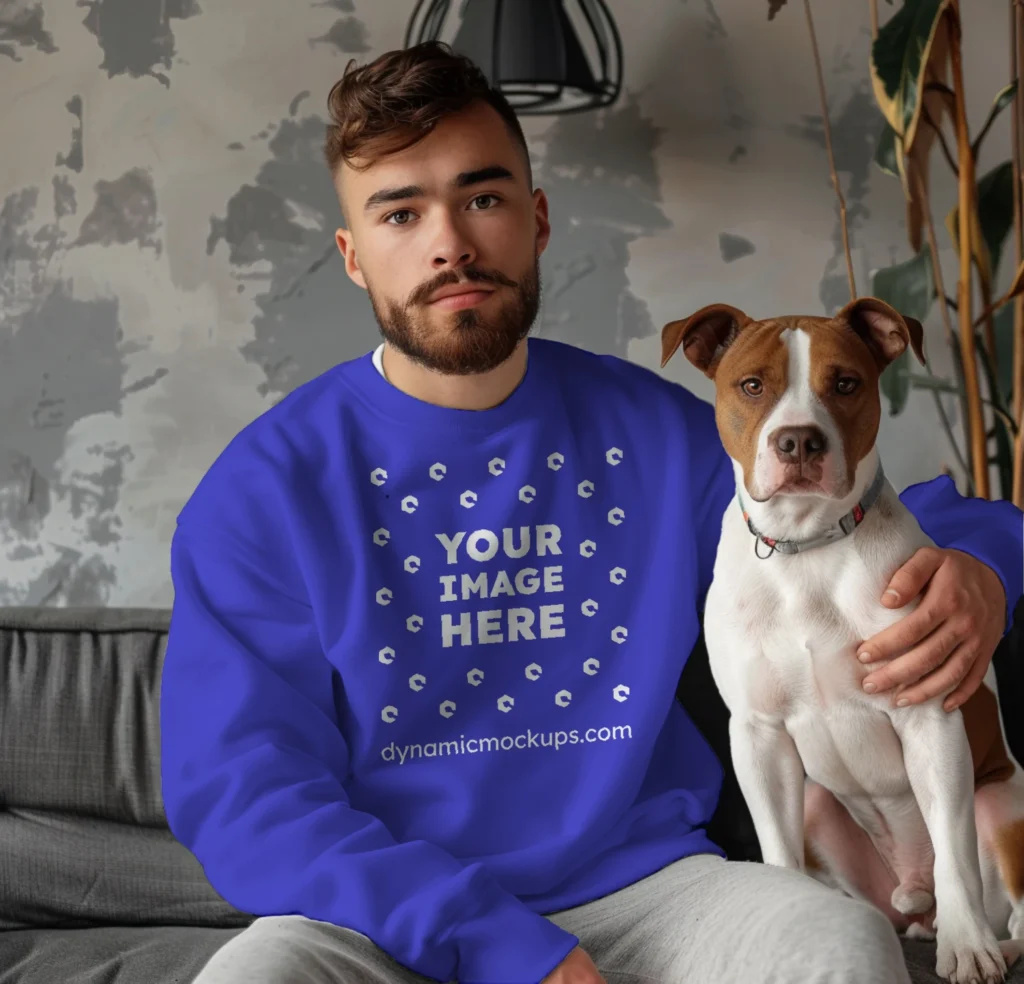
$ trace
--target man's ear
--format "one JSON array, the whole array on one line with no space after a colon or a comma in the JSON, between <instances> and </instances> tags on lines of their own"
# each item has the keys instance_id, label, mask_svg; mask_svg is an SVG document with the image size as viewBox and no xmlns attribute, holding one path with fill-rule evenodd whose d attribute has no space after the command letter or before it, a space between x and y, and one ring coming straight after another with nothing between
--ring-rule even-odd
<instances>
[{"instance_id":1,"label":"man's ear","mask_svg":"<svg viewBox=\"0 0 1024 984\"><path fill-rule=\"evenodd\" d=\"M338 228L335 235L336 244L344 260L346 272L352 281L366 290L366 282L357 258L356 252L351 232L343 228Z\"/></svg>"},{"instance_id":2,"label":"man's ear","mask_svg":"<svg viewBox=\"0 0 1024 984\"><path fill-rule=\"evenodd\" d=\"M544 191L538 188L533 193L535 216L537 254L538 258L547 247L550 239L551 230L548 199Z\"/></svg>"},{"instance_id":3,"label":"man's ear","mask_svg":"<svg viewBox=\"0 0 1024 984\"><path fill-rule=\"evenodd\" d=\"M873 297L855 299L834 316L834 320L845 324L858 334L872 352L880 369L884 369L910 347L921 364L925 365L923 325L917 320L902 315L887 303Z\"/></svg>"},{"instance_id":4,"label":"man's ear","mask_svg":"<svg viewBox=\"0 0 1024 984\"><path fill-rule=\"evenodd\" d=\"M739 309L725 304L712 304L701 309L687 318L670 322L662 329L662 356L661 367L665 366L682 343L686 358L712 380L721 357L746 326L752 323L752 319Z\"/></svg>"}]
</instances>

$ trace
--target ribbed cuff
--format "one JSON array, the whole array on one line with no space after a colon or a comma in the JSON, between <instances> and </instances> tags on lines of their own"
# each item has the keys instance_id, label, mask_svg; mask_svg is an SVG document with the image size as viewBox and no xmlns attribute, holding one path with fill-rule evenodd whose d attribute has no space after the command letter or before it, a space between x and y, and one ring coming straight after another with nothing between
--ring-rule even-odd
<instances>
[{"instance_id":1,"label":"ribbed cuff","mask_svg":"<svg viewBox=\"0 0 1024 984\"><path fill-rule=\"evenodd\" d=\"M548 919L532 911L513 897L507 902L460 923L455 936L459 957L457 976L458 984L538 984L554 970L580 942L577 937L563 930Z\"/></svg>"}]
</instances>

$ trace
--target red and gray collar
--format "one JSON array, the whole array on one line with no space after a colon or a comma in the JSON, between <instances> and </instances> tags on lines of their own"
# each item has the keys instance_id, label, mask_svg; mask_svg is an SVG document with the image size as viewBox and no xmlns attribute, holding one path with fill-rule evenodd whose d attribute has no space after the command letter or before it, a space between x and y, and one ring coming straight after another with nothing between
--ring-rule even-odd
<instances>
[{"instance_id":1,"label":"red and gray collar","mask_svg":"<svg viewBox=\"0 0 1024 984\"><path fill-rule=\"evenodd\" d=\"M877 500L881 492L885 477L880 461L874 479L859 502L833 526L820 535L806 540L778 540L767 537L758 530L749 516L741 495L737 489L737 498L745 521L754 537L755 554L761 559L767 559L772 553L795 554L832 543L850 534L862 521L865 514ZM761 555L757 549L759 541L772 549L768 554Z\"/></svg>"}]
</instances>

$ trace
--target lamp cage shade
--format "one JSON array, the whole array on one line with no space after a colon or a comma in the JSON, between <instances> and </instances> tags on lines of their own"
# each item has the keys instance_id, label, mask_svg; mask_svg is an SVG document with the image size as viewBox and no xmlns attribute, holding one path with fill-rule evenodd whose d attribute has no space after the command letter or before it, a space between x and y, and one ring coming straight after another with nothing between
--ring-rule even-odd
<instances>
[{"instance_id":1,"label":"lamp cage shade","mask_svg":"<svg viewBox=\"0 0 1024 984\"><path fill-rule=\"evenodd\" d=\"M616 25L603 0L419 0L409 24L404 45L408 48L425 41L440 40L475 62L493 85L500 88L518 115L532 115L577 112L610 105L620 94L622 78L622 44Z\"/></svg>"}]
</instances>

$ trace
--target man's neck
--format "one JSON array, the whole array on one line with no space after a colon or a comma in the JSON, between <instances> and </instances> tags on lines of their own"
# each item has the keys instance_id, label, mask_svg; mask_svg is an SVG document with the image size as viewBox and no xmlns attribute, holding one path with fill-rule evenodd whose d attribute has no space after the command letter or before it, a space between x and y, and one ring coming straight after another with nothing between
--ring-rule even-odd
<instances>
[{"instance_id":1,"label":"man's neck","mask_svg":"<svg viewBox=\"0 0 1024 984\"><path fill-rule=\"evenodd\" d=\"M451 409L474 410L486 410L503 403L521 382L526 371L527 355L527 342L524 338L517 346L510 357L494 369L484 373L465 375L449 375L427 369L388 344L384 344L382 363L385 377L394 386L408 395L424 402Z\"/></svg>"}]
</instances>

